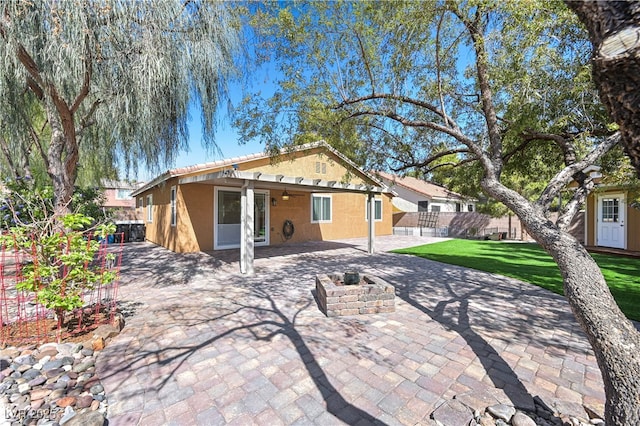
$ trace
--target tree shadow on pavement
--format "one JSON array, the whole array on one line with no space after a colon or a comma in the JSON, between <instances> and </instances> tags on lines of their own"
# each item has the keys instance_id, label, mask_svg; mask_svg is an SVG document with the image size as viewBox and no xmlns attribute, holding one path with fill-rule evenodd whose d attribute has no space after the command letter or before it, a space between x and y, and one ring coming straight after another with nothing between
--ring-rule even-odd
<instances>
[{"instance_id":1,"label":"tree shadow on pavement","mask_svg":"<svg viewBox=\"0 0 640 426\"><path fill-rule=\"evenodd\" d=\"M460 336L478 359L495 387L502 389L516 407L530 408L531 395L516 373L492 344L497 337L524 342L549 350L557 347L559 357L568 349L578 353L589 353L588 343L567 342L576 330L563 323L572 318L567 306L553 302L542 314L536 310L550 297L560 297L528 285L519 287L516 281L442 264L411 256L381 253L372 256L346 245L327 250L313 251L312 246L298 254L293 246L282 257L272 256L266 251L262 261L256 263L257 276L249 277L237 274L237 264L199 253L191 255L176 254L155 246L129 251L123 259L123 270L135 300L139 297L147 308L133 316L126 332L107 347L99 360L101 377L107 384L108 395L119 401L130 399L127 409L140 411L156 395L166 395L176 389L175 379L182 372L201 362L221 380L227 371L221 363L237 363L251 360L228 358L236 345L253 349L285 338L292 358L279 360L281 353L266 354L274 361L301 363L328 412L345 423L383 424L380 419L357 406L337 388L334 373L318 353L330 353L332 361L343 354L390 368L397 358L382 356L368 345L367 336L372 330L372 323L386 316L327 318L318 315L312 294L316 274L333 272L347 266L378 275L395 286L397 297L426 316L425 329L431 320ZM500 310L496 300L514 308L508 312L489 313ZM140 384L131 388L130 375L138 375ZM403 327L410 327L421 323L419 316ZM206 365L207 358L216 358L221 364ZM553 334L539 335L539 330L553 330ZM338 339L326 338L328 332L338 335Z\"/></svg>"},{"instance_id":2,"label":"tree shadow on pavement","mask_svg":"<svg viewBox=\"0 0 640 426\"><path fill-rule=\"evenodd\" d=\"M385 423L346 400L332 383L308 346L305 337L298 331L297 320L300 313L308 309L312 299L291 304L286 296L287 290L277 281L266 281L259 278L231 275L225 281L209 287L192 287L173 284L156 286L151 291L164 292L157 304L147 302L146 320L142 321L141 341L134 343L130 340L122 342L115 341L106 348L100 362L100 376L110 389L118 390L110 396L120 401L129 400L128 409L140 412L154 394L164 397L176 390L174 382L181 371L192 367L204 351L214 349L219 345L228 345L228 341L270 342L283 337L289 341L324 402L326 411L344 423L353 424L360 422L366 424L381 425ZM156 280L167 282L167 276L190 264L190 260L180 259L179 265L168 266L163 263L162 270L155 270ZM145 381L144 388L133 388L129 385L132 371ZM342 324L342 330L346 335L361 333L356 324L347 322ZM137 254L136 261L142 263L156 254ZM146 265L151 271L155 268L150 265Z\"/></svg>"}]
</instances>

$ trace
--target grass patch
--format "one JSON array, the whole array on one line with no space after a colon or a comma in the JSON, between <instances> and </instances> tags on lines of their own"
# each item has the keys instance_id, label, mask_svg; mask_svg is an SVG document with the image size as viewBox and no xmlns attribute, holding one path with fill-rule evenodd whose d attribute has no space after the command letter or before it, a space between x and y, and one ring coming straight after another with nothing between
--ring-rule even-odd
<instances>
[{"instance_id":1,"label":"grass patch","mask_svg":"<svg viewBox=\"0 0 640 426\"><path fill-rule=\"evenodd\" d=\"M443 242L396 250L394 253L409 254L441 262L498 274L519 279L563 295L563 284L559 269L553 260L539 245L531 243L518 243L453 239ZM640 321L640 259L600 254L591 254L599 266L617 303L628 318Z\"/></svg>"}]
</instances>

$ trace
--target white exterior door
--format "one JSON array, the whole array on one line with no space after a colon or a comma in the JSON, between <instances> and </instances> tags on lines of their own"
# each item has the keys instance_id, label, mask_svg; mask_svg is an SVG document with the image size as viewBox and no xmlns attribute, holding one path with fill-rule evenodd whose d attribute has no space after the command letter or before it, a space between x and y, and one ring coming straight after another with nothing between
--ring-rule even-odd
<instances>
[{"instance_id":1,"label":"white exterior door","mask_svg":"<svg viewBox=\"0 0 640 426\"><path fill-rule=\"evenodd\" d=\"M626 249L625 213L626 209L624 194L607 194L605 195L599 195L597 199L597 240L596 245L606 247Z\"/></svg>"}]
</instances>

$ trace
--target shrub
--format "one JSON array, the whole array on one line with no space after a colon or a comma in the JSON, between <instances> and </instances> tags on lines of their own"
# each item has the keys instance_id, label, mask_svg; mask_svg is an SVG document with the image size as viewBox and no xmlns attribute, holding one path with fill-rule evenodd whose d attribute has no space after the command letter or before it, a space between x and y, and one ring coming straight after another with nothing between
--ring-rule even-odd
<instances>
[{"instance_id":1,"label":"shrub","mask_svg":"<svg viewBox=\"0 0 640 426\"><path fill-rule=\"evenodd\" d=\"M104 268L96 258L100 248L101 241L106 241L107 236L115 231L115 225L98 225L91 233L83 232L85 228L93 223L93 218L75 212L58 218L52 217L43 221L13 227L0 238L5 247L25 252L31 260L22 267L21 279L16 285L16 289L36 293L36 302L55 312L60 330L65 321L65 313L83 306L82 293L99 285L105 285L115 281L116 273ZM64 230L57 232L52 232L54 221L61 221ZM115 256L107 254L106 261L112 261Z\"/></svg>"}]
</instances>

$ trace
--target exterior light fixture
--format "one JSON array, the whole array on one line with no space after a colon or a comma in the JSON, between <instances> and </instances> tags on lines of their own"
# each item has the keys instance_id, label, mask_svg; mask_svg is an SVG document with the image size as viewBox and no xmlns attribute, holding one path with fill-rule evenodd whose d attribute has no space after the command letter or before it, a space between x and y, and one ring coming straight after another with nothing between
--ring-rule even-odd
<instances>
[{"instance_id":1,"label":"exterior light fixture","mask_svg":"<svg viewBox=\"0 0 640 426\"><path fill-rule=\"evenodd\" d=\"M282 194L282 200L286 201L289 200L290 196L286 190L287 189L285 189Z\"/></svg>"}]
</instances>

